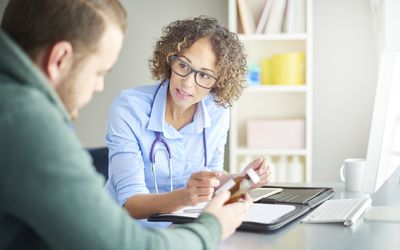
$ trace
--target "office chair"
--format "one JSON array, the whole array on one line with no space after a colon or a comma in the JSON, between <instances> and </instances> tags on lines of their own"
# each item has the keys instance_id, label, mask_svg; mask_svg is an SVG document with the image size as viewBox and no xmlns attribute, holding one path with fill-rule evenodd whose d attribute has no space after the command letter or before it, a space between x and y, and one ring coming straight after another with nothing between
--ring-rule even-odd
<instances>
[{"instance_id":1,"label":"office chair","mask_svg":"<svg viewBox=\"0 0 400 250\"><path fill-rule=\"evenodd\" d=\"M95 166L96 170L104 176L107 181L108 177L108 148L106 147L100 147L98 148L91 148L87 149L91 156L93 161L93 165Z\"/></svg>"}]
</instances>

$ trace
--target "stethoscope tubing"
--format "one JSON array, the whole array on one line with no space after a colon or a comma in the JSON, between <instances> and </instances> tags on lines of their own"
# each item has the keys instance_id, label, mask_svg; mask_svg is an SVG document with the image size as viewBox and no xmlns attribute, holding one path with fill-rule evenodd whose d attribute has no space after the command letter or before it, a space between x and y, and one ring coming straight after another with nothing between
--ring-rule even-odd
<instances>
[{"instance_id":1,"label":"stethoscope tubing","mask_svg":"<svg viewBox=\"0 0 400 250\"><path fill-rule=\"evenodd\" d=\"M154 133L156 134L156 138L153 142L150 149L149 157L151 164L151 169L152 169L155 186L156 193L159 193L158 187L158 183L156 170L156 166L155 162L156 154L159 150L164 151L167 156L168 160L168 165L170 177L170 191L173 191L173 186L172 165L172 156L170 148L168 144L165 139L161 138L161 133L157 131ZM204 170L208 170L207 165L208 161L207 156L207 150L206 133L205 128L203 128L202 135L203 139L204 159ZM158 148L156 151L156 145L161 143L164 147L164 149ZM161 87L163 83L161 83L159 87L157 89L155 94L154 99ZM152 109L153 109L154 102L153 100Z\"/></svg>"}]
</instances>

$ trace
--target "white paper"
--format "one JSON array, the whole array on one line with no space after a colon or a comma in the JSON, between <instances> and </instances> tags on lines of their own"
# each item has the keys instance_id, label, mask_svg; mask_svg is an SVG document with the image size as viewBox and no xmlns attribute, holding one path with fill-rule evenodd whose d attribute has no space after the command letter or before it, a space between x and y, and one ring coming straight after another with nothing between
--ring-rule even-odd
<instances>
[{"instance_id":1,"label":"white paper","mask_svg":"<svg viewBox=\"0 0 400 250\"><path fill-rule=\"evenodd\" d=\"M186 207L181 210L180 211L184 213L201 213L202 211L208 203L209 202L204 202L200 203L194 206L190 206Z\"/></svg>"},{"instance_id":2,"label":"white paper","mask_svg":"<svg viewBox=\"0 0 400 250\"><path fill-rule=\"evenodd\" d=\"M253 205L250 210L250 211L244 219L245 222L254 222L267 224L272 223L284 215L294 210L295 206L291 205L273 204L264 204L256 203L258 204L253 204Z\"/></svg>"},{"instance_id":3,"label":"white paper","mask_svg":"<svg viewBox=\"0 0 400 250\"><path fill-rule=\"evenodd\" d=\"M294 210L295 206L291 205L275 204L265 204L257 203L253 204L250 210L244 219L244 222L254 222L267 224L272 223L284 215ZM183 209L173 213L172 215L177 215L185 217L196 218L200 215L200 211L207 203L201 203L195 206L187 207Z\"/></svg>"}]
</instances>

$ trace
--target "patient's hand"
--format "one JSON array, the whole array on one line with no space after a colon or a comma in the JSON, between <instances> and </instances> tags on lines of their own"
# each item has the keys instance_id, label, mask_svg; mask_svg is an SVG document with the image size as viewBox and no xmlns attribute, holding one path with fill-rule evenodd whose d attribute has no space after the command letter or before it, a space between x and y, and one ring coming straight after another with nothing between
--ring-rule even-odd
<instances>
[{"instance_id":1,"label":"patient's hand","mask_svg":"<svg viewBox=\"0 0 400 250\"><path fill-rule=\"evenodd\" d=\"M227 191L218 194L211 200L205 208L203 212L208 212L216 216L220 223L222 228L222 240L223 240L230 236L242 222L245 216L251 207L252 203L250 196L247 193L241 201L228 204L224 205L229 198L231 194Z\"/></svg>"}]
</instances>

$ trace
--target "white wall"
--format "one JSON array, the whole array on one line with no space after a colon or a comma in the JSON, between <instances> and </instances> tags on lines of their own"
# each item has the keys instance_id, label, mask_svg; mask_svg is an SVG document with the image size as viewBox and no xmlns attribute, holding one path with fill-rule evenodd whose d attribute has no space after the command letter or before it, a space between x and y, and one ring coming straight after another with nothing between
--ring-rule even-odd
<instances>
[{"instance_id":1,"label":"white wall","mask_svg":"<svg viewBox=\"0 0 400 250\"><path fill-rule=\"evenodd\" d=\"M399 27L400 21L400 17L399 13L400 9L400 0L373 0L374 5L376 12L374 12L378 26L377 30L379 34L380 41L379 48L382 49L387 49L400 51L400 32Z\"/></svg>"},{"instance_id":2,"label":"white wall","mask_svg":"<svg viewBox=\"0 0 400 250\"><path fill-rule=\"evenodd\" d=\"M351 157L365 157L366 153L376 82L377 67L376 40L372 30L370 2L366 0L314 0L314 43L315 47L314 54L314 112L313 179L317 181L339 181L338 170L343 159Z\"/></svg>"}]
</instances>

